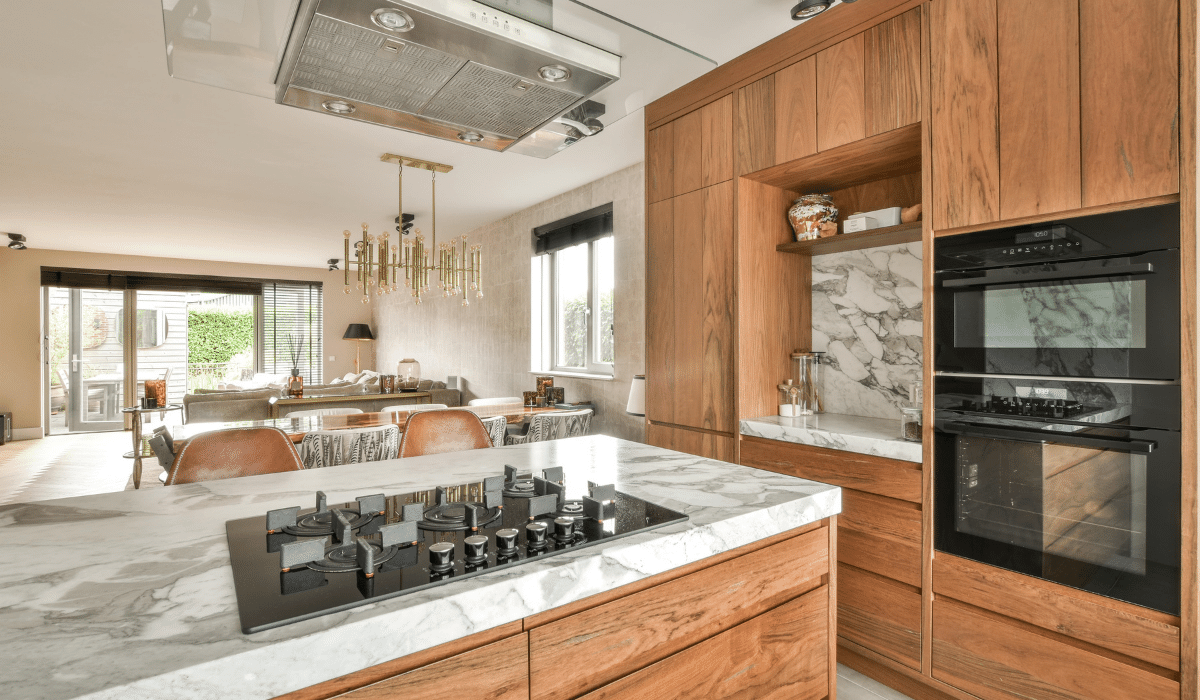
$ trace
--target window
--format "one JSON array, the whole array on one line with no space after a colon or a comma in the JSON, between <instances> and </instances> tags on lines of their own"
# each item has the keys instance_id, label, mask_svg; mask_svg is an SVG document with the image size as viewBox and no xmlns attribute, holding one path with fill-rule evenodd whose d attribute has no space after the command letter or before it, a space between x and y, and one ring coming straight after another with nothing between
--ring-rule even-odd
<instances>
[{"instance_id":1,"label":"window","mask_svg":"<svg viewBox=\"0 0 1200 700\"><path fill-rule=\"evenodd\" d=\"M615 360L614 313L615 263L611 204L535 230L535 254L532 263L533 370L613 377Z\"/></svg>"},{"instance_id":2,"label":"window","mask_svg":"<svg viewBox=\"0 0 1200 700\"><path fill-rule=\"evenodd\" d=\"M259 364L262 372L270 374L290 374L293 367L298 368L306 385L321 384L323 376L322 354L323 320L322 287L320 283L280 283L263 283L262 296L260 357Z\"/></svg>"}]
</instances>

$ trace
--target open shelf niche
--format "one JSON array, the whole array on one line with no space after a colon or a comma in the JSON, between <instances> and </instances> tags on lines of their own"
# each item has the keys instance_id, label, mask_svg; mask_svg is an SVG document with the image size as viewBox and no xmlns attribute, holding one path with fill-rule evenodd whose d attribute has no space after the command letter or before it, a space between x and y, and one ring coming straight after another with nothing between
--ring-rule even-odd
<instances>
[{"instance_id":1,"label":"open shelf niche","mask_svg":"<svg viewBox=\"0 0 1200 700\"><path fill-rule=\"evenodd\" d=\"M776 384L790 375L790 352L812 347L811 256L921 241L922 221L796 243L785 213L793 200L803 194L829 194L839 210L838 229L849 214L892 206L906 207L922 202L921 169L921 124L914 124L741 176L737 187L738 355L737 409L739 420L777 413Z\"/></svg>"}]
</instances>

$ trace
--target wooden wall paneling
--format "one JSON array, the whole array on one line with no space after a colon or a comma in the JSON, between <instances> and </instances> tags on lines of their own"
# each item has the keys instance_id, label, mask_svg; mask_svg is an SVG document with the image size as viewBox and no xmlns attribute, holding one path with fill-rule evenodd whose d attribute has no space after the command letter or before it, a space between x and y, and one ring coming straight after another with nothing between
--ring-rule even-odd
<instances>
[{"instance_id":1,"label":"wooden wall paneling","mask_svg":"<svg viewBox=\"0 0 1200 700\"><path fill-rule=\"evenodd\" d=\"M1179 192L1179 107L1178 0L1143 0L1135 13L1122 13L1123 5L1115 0L1081 0L1079 11L1081 83L1082 182L1084 207Z\"/></svg>"},{"instance_id":2,"label":"wooden wall paneling","mask_svg":"<svg viewBox=\"0 0 1200 700\"><path fill-rule=\"evenodd\" d=\"M1197 188L1200 171L1197 166L1197 31L1199 27L1196 0L1180 0L1180 114L1181 286L1181 318L1182 425L1186 427L1181 438L1183 471L1182 478L1182 551L1181 661L1180 678L1182 699L1200 696L1200 582L1198 578L1198 490L1200 486L1200 461L1197 456L1198 406L1197 384L1198 364L1197 311L1200 307L1197 282Z\"/></svg>"},{"instance_id":3,"label":"wooden wall paneling","mask_svg":"<svg viewBox=\"0 0 1200 700\"><path fill-rule=\"evenodd\" d=\"M918 464L868 455L758 438L745 437L742 441L741 456L742 464L819 481L857 490L916 503L921 503L921 470Z\"/></svg>"},{"instance_id":4,"label":"wooden wall paneling","mask_svg":"<svg viewBox=\"0 0 1200 700\"><path fill-rule=\"evenodd\" d=\"M647 137L646 177L649 203L654 203L670 198L674 193L674 127L672 122L649 131Z\"/></svg>"},{"instance_id":5,"label":"wooden wall paneling","mask_svg":"<svg viewBox=\"0 0 1200 700\"><path fill-rule=\"evenodd\" d=\"M858 34L816 54L817 96L817 147L820 152L867 137L865 93L865 40L863 34Z\"/></svg>"},{"instance_id":6,"label":"wooden wall paneling","mask_svg":"<svg viewBox=\"0 0 1200 700\"><path fill-rule=\"evenodd\" d=\"M699 190L673 198L674 328L674 423L692 427L703 427L704 305L700 302L704 298L703 235L703 194Z\"/></svg>"},{"instance_id":7,"label":"wooden wall paneling","mask_svg":"<svg viewBox=\"0 0 1200 700\"><path fill-rule=\"evenodd\" d=\"M522 634L411 671L340 696L348 700L381 700L399 697L468 697L483 700L526 700L529 696L529 648L526 634Z\"/></svg>"},{"instance_id":8,"label":"wooden wall paneling","mask_svg":"<svg viewBox=\"0 0 1200 700\"><path fill-rule=\"evenodd\" d=\"M931 53L932 161L933 188L930 207L933 228L942 229L995 221L999 215L999 186L997 20L997 0L947 0L931 3Z\"/></svg>"},{"instance_id":9,"label":"wooden wall paneling","mask_svg":"<svg viewBox=\"0 0 1200 700\"><path fill-rule=\"evenodd\" d=\"M1142 697L1173 698L1179 695L1179 682L1061 642L987 612L938 597L934 602L933 676L986 700L1021 700L1046 697L1061 700L1095 700Z\"/></svg>"},{"instance_id":10,"label":"wooden wall paneling","mask_svg":"<svg viewBox=\"0 0 1200 700\"><path fill-rule=\"evenodd\" d=\"M733 385L733 355L734 347L733 326L734 208L733 181L728 181L702 190L703 263L702 268L703 294L702 350L703 354L701 381L703 415L699 427L726 432L735 432ZM691 299L691 303L699 305L699 299Z\"/></svg>"},{"instance_id":11,"label":"wooden wall paneling","mask_svg":"<svg viewBox=\"0 0 1200 700\"><path fill-rule=\"evenodd\" d=\"M852 641L915 669L920 670L921 648L921 596L916 589L841 563L838 567L839 582L837 635Z\"/></svg>"},{"instance_id":12,"label":"wooden wall paneling","mask_svg":"<svg viewBox=\"0 0 1200 700\"><path fill-rule=\"evenodd\" d=\"M668 199L649 204L647 210L646 316L647 418L655 421L674 422L675 369L674 354L675 283L674 278L674 239L673 235L674 203Z\"/></svg>"},{"instance_id":13,"label":"wooden wall paneling","mask_svg":"<svg viewBox=\"0 0 1200 700\"><path fill-rule=\"evenodd\" d=\"M703 136L704 126L703 109L691 112L673 121L673 194L677 196L699 189L703 184Z\"/></svg>"},{"instance_id":14,"label":"wooden wall paneling","mask_svg":"<svg viewBox=\"0 0 1200 700\"><path fill-rule=\"evenodd\" d=\"M920 8L916 8L871 28L864 33L865 69L865 101L866 135L875 135L920 121L922 109L921 60L922 17Z\"/></svg>"},{"instance_id":15,"label":"wooden wall paneling","mask_svg":"<svg viewBox=\"0 0 1200 700\"><path fill-rule=\"evenodd\" d=\"M658 661L821 586L829 573L827 532L821 529L571 616L529 631L529 650L531 677L530 700L547 700L572 697L589 692ZM562 673L567 665L576 672ZM680 617L680 609L690 613Z\"/></svg>"},{"instance_id":16,"label":"wooden wall paneling","mask_svg":"<svg viewBox=\"0 0 1200 700\"><path fill-rule=\"evenodd\" d=\"M1037 626L1175 671L1179 670L1180 629L1163 614L950 555L942 554L934 560L934 591L937 596L950 598Z\"/></svg>"},{"instance_id":17,"label":"wooden wall paneling","mask_svg":"<svg viewBox=\"0 0 1200 700\"><path fill-rule=\"evenodd\" d=\"M733 106L734 96L730 94L701 108L702 128L702 186L707 187L733 179Z\"/></svg>"},{"instance_id":18,"label":"wooden wall paneling","mask_svg":"<svg viewBox=\"0 0 1200 700\"><path fill-rule=\"evenodd\" d=\"M1035 0L1006 0L998 4L997 30L999 51L998 64L1000 191L1000 219L1007 219L1080 208L1082 195L1080 170L1079 0L1060 0L1049 4Z\"/></svg>"},{"instance_id":19,"label":"wooden wall paneling","mask_svg":"<svg viewBox=\"0 0 1200 700\"><path fill-rule=\"evenodd\" d=\"M817 153L817 115L816 56L812 56L774 73L774 100L775 156L771 166Z\"/></svg>"},{"instance_id":20,"label":"wooden wall paneling","mask_svg":"<svg viewBox=\"0 0 1200 700\"><path fill-rule=\"evenodd\" d=\"M828 587L822 587L779 607L591 693L582 696L581 700L614 700L622 698L654 698L658 700L697 698L751 697L766 700L819 700L829 695L827 674L828 658L826 610L829 604Z\"/></svg>"},{"instance_id":21,"label":"wooden wall paneling","mask_svg":"<svg viewBox=\"0 0 1200 700\"><path fill-rule=\"evenodd\" d=\"M777 384L790 376L790 352L807 348L811 345L811 260L802 256L779 254L774 247L793 238L785 213L795 193L740 178L737 191L737 333L737 420L778 413Z\"/></svg>"},{"instance_id":22,"label":"wooden wall paneling","mask_svg":"<svg viewBox=\"0 0 1200 700\"><path fill-rule=\"evenodd\" d=\"M738 90L738 106L736 124L736 156L735 173L740 175L769 167L775 164L775 116L774 75L761 79Z\"/></svg>"}]
</instances>

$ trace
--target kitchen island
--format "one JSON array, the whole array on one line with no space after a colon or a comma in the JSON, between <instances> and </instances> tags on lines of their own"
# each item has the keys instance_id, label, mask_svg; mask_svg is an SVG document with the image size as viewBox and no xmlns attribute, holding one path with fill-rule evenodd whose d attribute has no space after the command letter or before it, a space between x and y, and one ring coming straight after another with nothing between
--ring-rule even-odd
<instances>
[{"instance_id":1,"label":"kitchen island","mask_svg":"<svg viewBox=\"0 0 1200 700\"><path fill-rule=\"evenodd\" d=\"M8 698L268 698L305 689L304 698L328 697L358 687L362 698L418 691L417 683L451 674L480 678L480 669L498 667L507 678L485 681L490 697L577 697L617 697L646 692L658 683L704 683L718 690L736 682L760 683L759 698L781 689L785 697L823 697L833 680L831 636L834 593L832 521L842 506L838 487L599 436L517 446L27 504L0 507L0 552L10 564L0 575L0 652L5 660L0 675ZM403 493L477 481L501 473L506 463L526 472L562 465L568 485L594 481L689 515L686 522L258 633L241 634L224 522L308 502L313 491L324 490L333 504L371 493Z\"/></svg>"}]
</instances>

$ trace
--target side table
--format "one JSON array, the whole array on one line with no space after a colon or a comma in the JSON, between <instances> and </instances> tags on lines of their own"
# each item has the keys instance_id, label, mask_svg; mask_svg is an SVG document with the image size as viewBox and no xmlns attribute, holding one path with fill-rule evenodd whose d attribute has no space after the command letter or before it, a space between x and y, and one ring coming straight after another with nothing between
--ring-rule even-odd
<instances>
[{"instance_id":1,"label":"side table","mask_svg":"<svg viewBox=\"0 0 1200 700\"><path fill-rule=\"evenodd\" d=\"M140 485L142 473L142 449L141 445L142 435L142 415L157 412L161 414L169 411L182 410L182 404L170 404L162 407L152 408L143 408L139 406L121 408L122 413L133 415L133 446L132 457L134 461L133 470L134 489L140 489Z\"/></svg>"}]
</instances>

